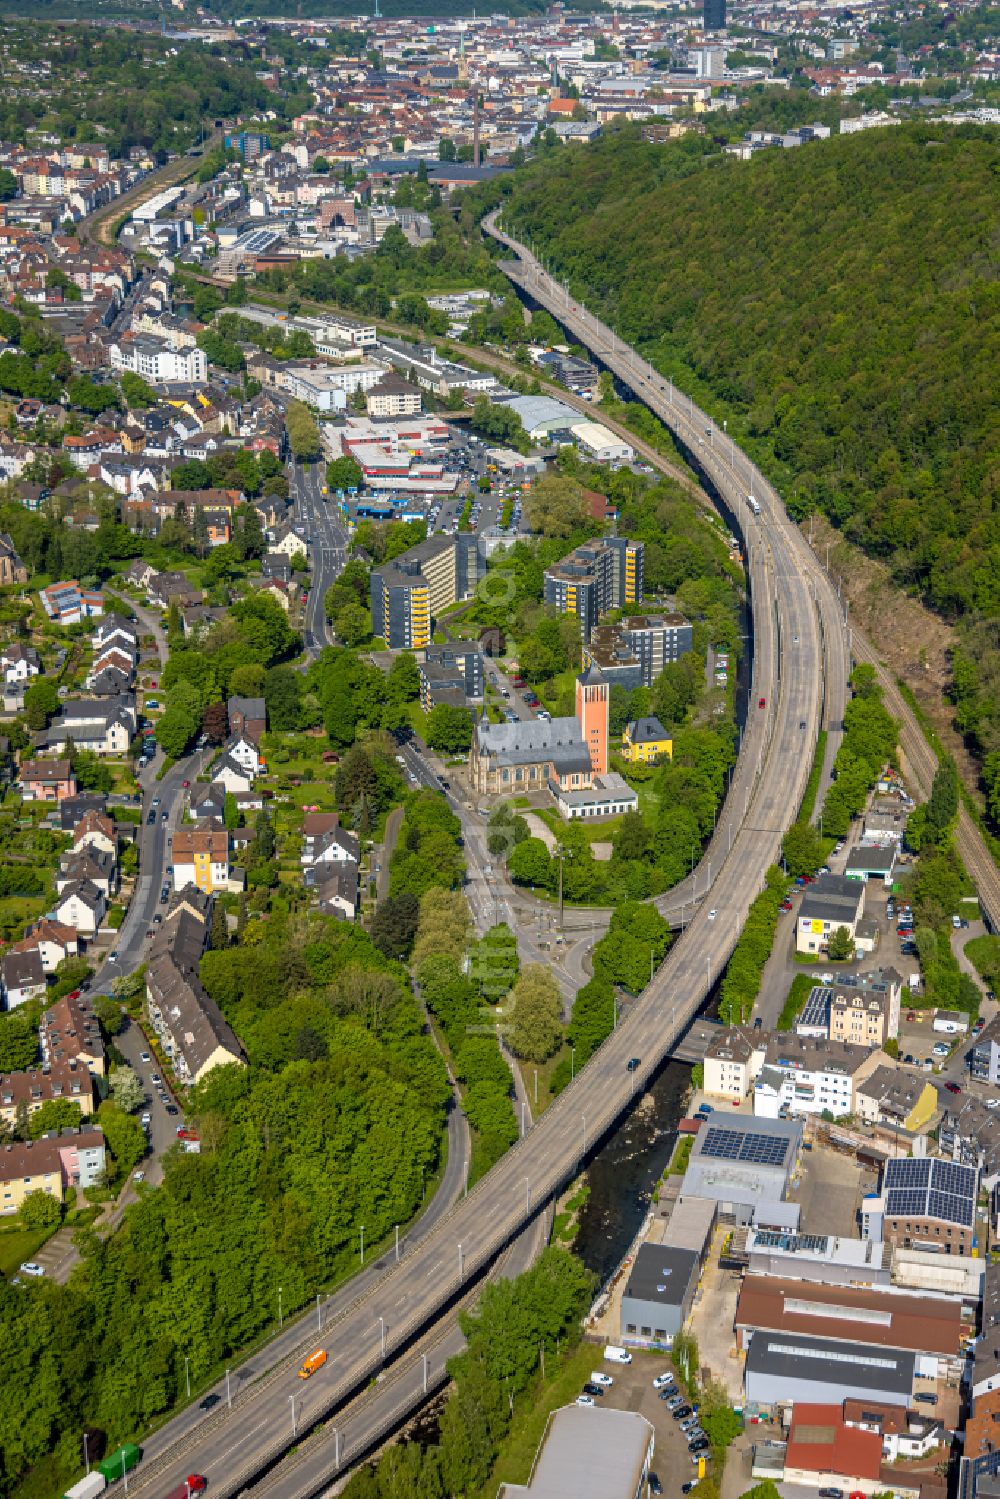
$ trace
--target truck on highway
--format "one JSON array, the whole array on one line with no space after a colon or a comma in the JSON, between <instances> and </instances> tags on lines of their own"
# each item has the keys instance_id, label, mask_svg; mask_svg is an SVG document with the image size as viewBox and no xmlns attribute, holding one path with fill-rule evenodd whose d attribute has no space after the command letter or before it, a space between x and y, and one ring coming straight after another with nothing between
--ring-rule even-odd
<instances>
[{"instance_id":1,"label":"truck on highway","mask_svg":"<svg viewBox=\"0 0 1000 1499\"><path fill-rule=\"evenodd\" d=\"M107 1480L100 1471L95 1470L65 1491L62 1499L95 1499L99 1495L103 1493L107 1485Z\"/></svg>"},{"instance_id":2,"label":"truck on highway","mask_svg":"<svg viewBox=\"0 0 1000 1499\"><path fill-rule=\"evenodd\" d=\"M326 1363L328 1356L326 1350L318 1349L306 1358L298 1373L300 1379L308 1379L320 1368Z\"/></svg>"},{"instance_id":3,"label":"truck on highway","mask_svg":"<svg viewBox=\"0 0 1000 1499\"><path fill-rule=\"evenodd\" d=\"M761 515L761 508L759 503L752 493L748 494L747 501L749 507L754 515Z\"/></svg>"},{"instance_id":4,"label":"truck on highway","mask_svg":"<svg viewBox=\"0 0 1000 1499\"><path fill-rule=\"evenodd\" d=\"M97 1468L108 1482L112 1482L123 1477L125 1473L133 1468L140 1461L142 1454L142 1449L134 1443L126 1443L114 1452L107 1455L101 1462L97 1464Z\"/></svg>"}]
</instances>

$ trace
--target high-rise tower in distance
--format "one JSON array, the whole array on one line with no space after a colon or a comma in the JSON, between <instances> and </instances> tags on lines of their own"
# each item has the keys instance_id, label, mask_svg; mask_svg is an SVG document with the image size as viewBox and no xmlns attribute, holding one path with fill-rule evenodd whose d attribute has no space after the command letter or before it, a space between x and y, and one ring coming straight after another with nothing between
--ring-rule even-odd
<instances>
[{"instance_id":1,"label":"high-rise tower in distance","mask_svg":"<svg viewBox=\"0 0 1000 1499\"><path fill-rule=\"evenodd\" d=\"M724 30L726 25L726 0L704 0L703 25L705 31L715 31Z\"/></svg>"}]
</instances>

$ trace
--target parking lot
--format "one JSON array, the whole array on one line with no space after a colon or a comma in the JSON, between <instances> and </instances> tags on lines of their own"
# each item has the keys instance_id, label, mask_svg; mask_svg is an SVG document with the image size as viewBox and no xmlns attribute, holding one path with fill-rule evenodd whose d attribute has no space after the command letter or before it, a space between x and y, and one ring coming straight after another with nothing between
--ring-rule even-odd
<instances>
[{"instance_id":1,"label":"parking lot","mask_svg":"<svg viewBox=\"0 0 1000 1499\"><path fill-rule=\"evenodd\" d=\"M609 1375L613 1380L598 1403L616 1409L637 1412L650 1421L655 1430L655 1452L653 1468L666 1494L679 1495L682 1484L697 1476L697 1469L688 1451L686 1442L678 1426L652 1386L653 1378L670 1369L669 1359L663 1355L651 1355L635 1350L631 1366L606 1363L602 1360L602 1345L594 1345L594 1371Z\"/></svg>"}]
</instances>

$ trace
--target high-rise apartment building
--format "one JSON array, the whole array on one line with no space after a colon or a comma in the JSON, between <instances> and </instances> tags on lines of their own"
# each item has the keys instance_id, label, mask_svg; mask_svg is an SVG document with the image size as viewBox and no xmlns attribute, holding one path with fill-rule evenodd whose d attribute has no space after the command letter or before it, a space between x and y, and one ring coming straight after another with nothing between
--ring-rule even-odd
<instances>
[{"instance_id":1,"label":"high-rise apartment building","mask_svg":"<svg viewBox=\"0 0 1000 1499\"><path fill-rule=\"evenodd\" d=\"M479 578L479 559L475 535L462 533L452 536L432 535L391 562L371 571L372 634L383 638L388 649L420 650L431 643L434 618L458 600L472 595Z\"/></svg>"},{"instance_id":2,"label":"high-rise apartment building","mask_svg":"<svg viewBox=\"0 0 1000 1499\"><path fill-rule=\"evenodd\" d=\"M724 30L726 26L726 0L704 0L703 19L703 27L705 31L717 31Z\"/></svg>"},{"instance_id":3,"label":"high-rise apartment building","mask_svg":"<svg viewBox=\"0 0 1000 1499\"><path fill-rule=\"evenodd\" d=\"M644 543L626 538L608 537L583 544L545 572L543 584L543 601L561 613L577 615L583 640L588 641L603 612L613 608L621 608L641 600L644 584Z\"/></svg>"}]
</instances>

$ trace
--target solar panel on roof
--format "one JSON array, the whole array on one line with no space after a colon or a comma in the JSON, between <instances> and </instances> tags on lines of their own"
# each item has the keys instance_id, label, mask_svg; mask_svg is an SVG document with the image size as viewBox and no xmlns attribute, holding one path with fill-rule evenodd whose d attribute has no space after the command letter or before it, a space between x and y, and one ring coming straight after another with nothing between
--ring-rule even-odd
<instances>
[{"instance_id":1,"label":"solar panel on roof","mask_svg":"<svg viewBox=\"0 0 1000 1499\"><path fill-rule=\"evenodd\" d=\"M700 1148L700 1154L715 1159L736 1160L753 1163L779 1166L784 1163L787 1149L786 1138L747 1131L727 1129L710 1126L706 1132Z\"/></svg>"}]
</instances>

